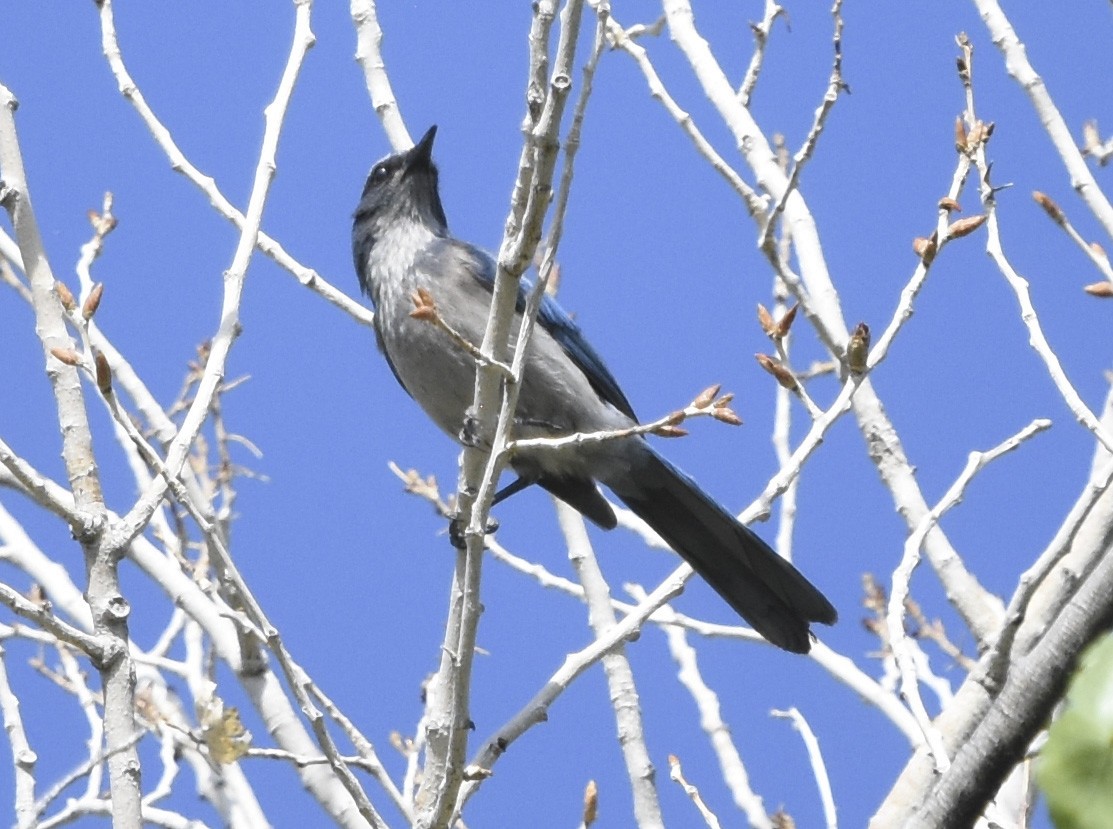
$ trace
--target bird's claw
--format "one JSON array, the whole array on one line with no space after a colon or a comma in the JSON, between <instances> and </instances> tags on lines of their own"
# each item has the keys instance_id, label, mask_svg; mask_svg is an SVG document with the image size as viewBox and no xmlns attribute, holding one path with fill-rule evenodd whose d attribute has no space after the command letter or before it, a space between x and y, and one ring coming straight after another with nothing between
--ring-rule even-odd
<instances>
[{"instance_id":1,"label":"bird's claw","mask_svg":"<svg viewBox=\"0 0 1113 829\"><path fill-rule=\"evenodd\" d=\"M461 516L458 512L450 517L449 527L448 531L450 542L454 548L461 550L466 549L466 526L463 521ZM492 516L488 516L485 528L485 534L490 535L496 532L499 527L499 521Z\"/></svg>"},{"instance_id":2,"label":"bird's claw","mask_svg":"<svg viewBox=\"0 0 1113 829\"><path fill-rule=\"evenodd\" d=\"M463 423L458 436L461 444L470 448L479 448L481 444L479 433L479 420L470 412L465 415Z\"/></svg>"}]
</instances>

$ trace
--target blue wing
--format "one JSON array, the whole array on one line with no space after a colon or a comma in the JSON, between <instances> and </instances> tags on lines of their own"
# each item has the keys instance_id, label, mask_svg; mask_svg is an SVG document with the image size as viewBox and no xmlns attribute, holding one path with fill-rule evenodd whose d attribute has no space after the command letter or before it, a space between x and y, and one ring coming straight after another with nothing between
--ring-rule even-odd
<instances>
[{"instance_id":1,"label":"blue wing","mask_svg":"<svg viewBox=\"0 0 1113 829\"><path fill-rule=\"evenodd\" d=\"M537 321L556 341L572 361L584 374L592 387L601 398L631 418L637 420L632 407L616 380L594 348L590 345L577 325L553 298L545 294L539 307ZM466 261L474 278L488 291L492 291L496 270L496 263L489 254L467 243L452 239L441 239L433 244L454 247L454 253ZM527 295L532 288L532 282L523 278L520 284L517 302L517 311L524 311Z\"/></svg>"}]
</instances>

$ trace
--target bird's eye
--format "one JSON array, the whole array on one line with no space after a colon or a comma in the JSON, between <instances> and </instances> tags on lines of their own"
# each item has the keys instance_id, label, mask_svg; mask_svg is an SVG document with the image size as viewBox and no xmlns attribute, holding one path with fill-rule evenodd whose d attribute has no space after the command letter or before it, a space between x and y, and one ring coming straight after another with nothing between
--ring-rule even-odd
<instances>
[{"instance_id":1,"label":"bird's eye","mask_svg":"<svg viewBox=\"0 0 1113 829\"><path fill-rule=\"evenodd\" d=\"M369 179L371 184L380 184L386 180L389 176L389 170L386 164L382 163L378 163L372 170Z\"/></svg>"}]
</instances>

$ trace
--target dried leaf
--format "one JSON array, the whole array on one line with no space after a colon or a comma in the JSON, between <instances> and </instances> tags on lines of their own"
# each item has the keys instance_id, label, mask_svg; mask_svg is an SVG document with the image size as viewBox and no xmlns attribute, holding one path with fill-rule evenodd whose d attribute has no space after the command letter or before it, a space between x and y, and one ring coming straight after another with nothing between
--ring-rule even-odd
<instances>
[{"instance_id":1,"label":"dried leaf","mask_svg":"<svg viewBox=\"0 0 1113 829\"><path fill-rule=\"evenodd\" d=\"M207 722L202 722L202 736L213 760L220 764L233 763L245 755L250 747L251 734L243 725L236 708L232 707L224 708L221 702L218 707L219 713L214 712Z\"/></svg>"},{"instance_id":2,"label":"dried leaf","mask_svg":"<svg viewBox=\"0 0 1113 829\"><path fill-rule=\"evenodd\" d=\"M961 116L956 118L954 132L956 149L961 153L966 152L968 144L968 137L964 121Z\"/></svg>"},{"instance_id":3,"label":"dried leaf","mask_svg":"<svg viewBox=\"0 0 1113 829\"><path fill-rule=\"evenodd\" d=\"M984 213L979 215L963 218L952 223L948 228L946 234L948 238L958 238L966 236L973 232L985 222L987 217Z\"/></svg>"},{"instance_id":4,"label":"dried leaf","mask_svg":"<svg viewBox=\"0 0 1113 829\"><path fill-rule=\"evenodd\" d=\"M100 305L104 290L104 283L97 283L93 287L85 301L82 308L82 316L87 321L91 320Z\"/></svg>"}]
</instances>

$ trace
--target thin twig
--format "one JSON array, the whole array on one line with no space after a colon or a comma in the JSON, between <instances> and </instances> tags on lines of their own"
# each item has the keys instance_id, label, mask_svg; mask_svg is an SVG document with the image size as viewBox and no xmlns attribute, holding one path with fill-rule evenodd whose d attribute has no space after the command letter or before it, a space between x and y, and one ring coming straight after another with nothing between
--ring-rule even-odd
<instances>
[{"instance_id":1,"label":"thin twig","mask_svg":"<svg viewBox=\"0 0 1113 829\"><path fill-rule=\"evenodd\" d=\"M941 773L947 769L949 760L942 736L926 710L919 694L916 663L904 625L903 617L912 574L919 560L919 551L926 535L947 511L961 502L974 476L990 463L1005 454L1016 449L1025 441L1050 427L1051 421L1037 419L1011 437L989 450L971 453L964 469L937 504L931 509L905 543L904 554L900 563L894 571L888 606L887 620L889 643L900 670L902 694L921 727L937 769Z\"/></svg>"},{"instance_id":2,"label":"thin twig","mask_svg":"<svg viewBox=\"0 0 1113 829\"><path fill-rule=\"evenodd\" d=\"M829 777L818 741L808 722L796 707L785 710L775 710L771 712L773 716L789 719L801 736L809 757L822 804L826 829L837 829L837 814Z\"/></svg>"},{"instance_id":3,"label":"thin twig","mask_svg":"<svg viewBox=\"0 0 1113 829\"><path fill-rule=\"evenodd\" d=\"M177 145L170 132L151 109L138 86L127 70L119 45L111 3L98 3L102 33L102 49L122 95L132 105L157 144L167 157L172 170L183 175L205 195L214 209L242 232L248 220L223 194L212 177L204 174L193 165ZM257 234L256 242L260 250L282 268L290 273L303 285L346 313L356 321L367 326L372 326L373 313L327 281L314 270L299 263L275 240L260 229ZM300 4L308 0L295 0Z\"/></svg>"},{"instance_id":4,"label":"thin twig","mask_svg":"<svg viewBox=\"0 0 1113 829\"><path fill-rule=\"evenodd\" d=\"M651 829L664 826L653 767L646 742L639 695L633 673L623 645L619 644L601 659L609 690L609 699L614 712L621 750L633 794L635 819L639 829ZM583 586L588 612L588 621L596 637L603 635L618 622L610 601L610 591L597 561L582 517L571 507L554 498L560 525L568 546L569 557Z\"/></svg>"}]
</instances>

